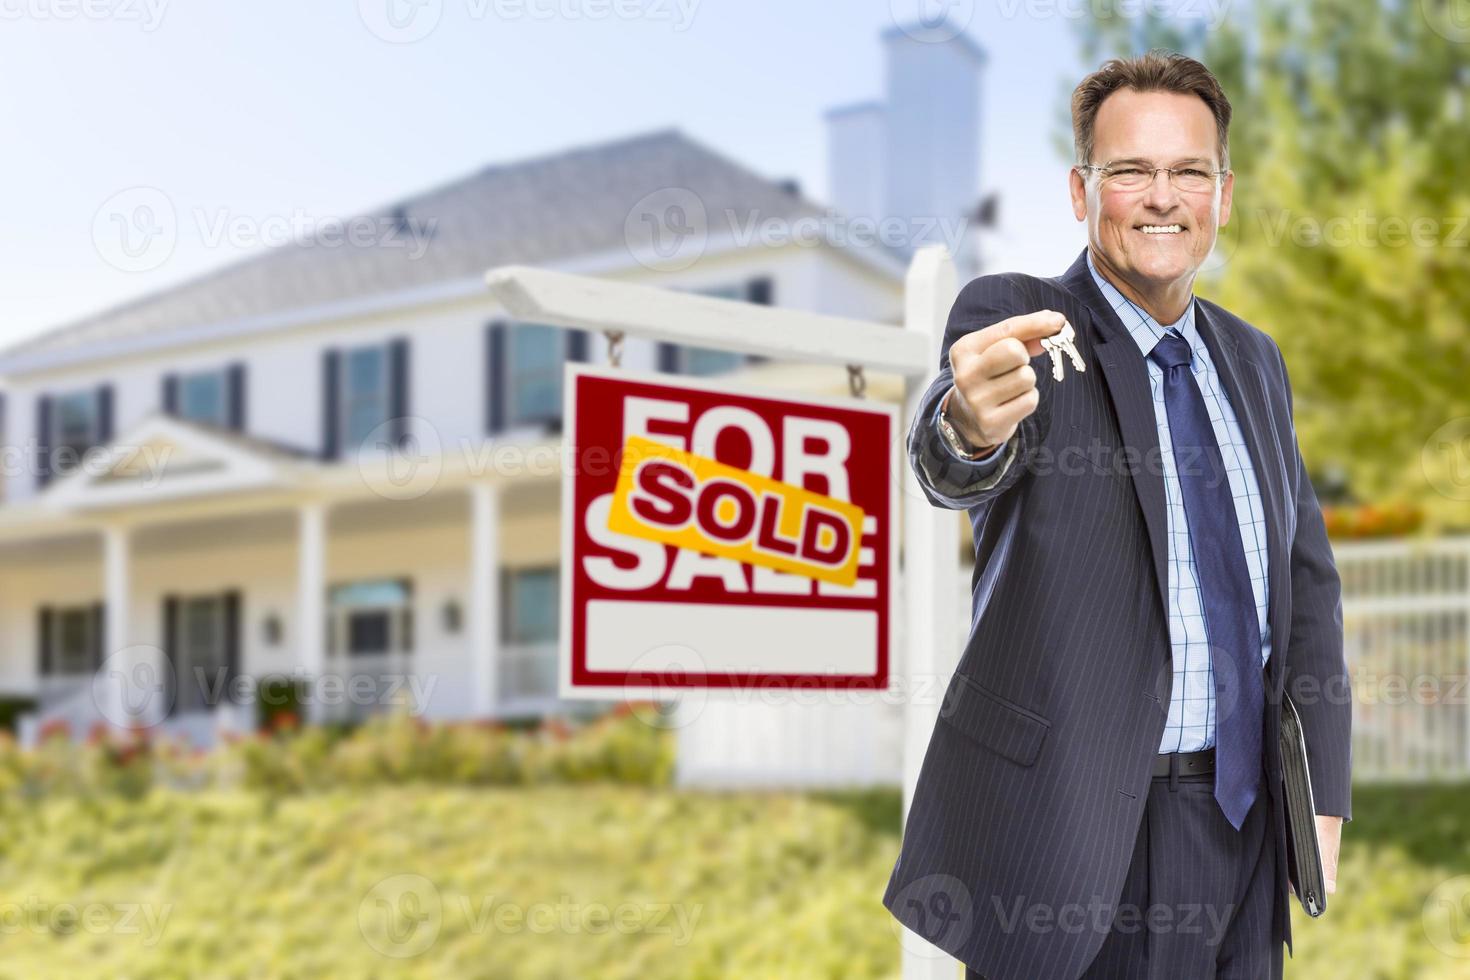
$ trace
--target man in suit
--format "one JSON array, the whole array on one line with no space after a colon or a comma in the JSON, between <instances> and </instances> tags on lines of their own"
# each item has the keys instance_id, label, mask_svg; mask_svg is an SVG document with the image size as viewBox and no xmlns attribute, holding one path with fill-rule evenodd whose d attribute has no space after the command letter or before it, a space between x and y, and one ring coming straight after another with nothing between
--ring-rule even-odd
<instances>
[{"instance_id":1,"label":"man in suit","mask_svg":"<svg viewBox=\"0 0 1470 980\"><path fill-rule=\"evenodd\" d=\"M1078 165L1068 175L1074 214L1087 224L1088 247L1057 280L1012 273L979 277L962 290L949 316L940 365L909 431L910 462L933 505L967 510L974 530L973 628L929 743L884 903L904 925L967 964L970 977L994 980L1161 977L1279 978L1290 931L1279 740L1281 693L1289 688L1302 716L1329 893L1333 892L1341 823L1350 817L1350 691L1343 653L1340 587L1318 503L1296 442L1286 365L1271 336L1192 292L1192 283L1230 214L1229 102L1211 72L1195 60L1162 52L1108 63L1077 86L1071 105ZM1061 381L1039 340L1059 335L1066 321L1085 371L1063 356Z\"/></svg>"}]
</instances>

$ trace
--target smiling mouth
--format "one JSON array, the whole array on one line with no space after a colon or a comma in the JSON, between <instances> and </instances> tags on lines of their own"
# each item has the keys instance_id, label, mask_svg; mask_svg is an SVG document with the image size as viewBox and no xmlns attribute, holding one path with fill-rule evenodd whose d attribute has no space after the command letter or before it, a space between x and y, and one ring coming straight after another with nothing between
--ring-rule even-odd
<instances>
[{"instance_id":1,"label":"smiling mouth","mask_svg":"<svg viewBox=\"0 0 1470 980\"><path fill-rule=\"evenodd\" d=\"M1136 226L1135 230L1138 230L1147 235L1166 235L1179 234L1183 232L1183 228L1180 224L1162 225L1145 225Z\"/></svg>"}]
</instances>

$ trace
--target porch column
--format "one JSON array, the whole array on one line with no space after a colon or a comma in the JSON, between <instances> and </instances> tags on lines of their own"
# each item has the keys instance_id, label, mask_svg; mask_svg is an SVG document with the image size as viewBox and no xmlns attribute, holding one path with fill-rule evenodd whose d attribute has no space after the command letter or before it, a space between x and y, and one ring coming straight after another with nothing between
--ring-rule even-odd
<instances>
[{"instance_id":1,"label":"porch column","mask_svg":"<svg viewBox=\"0 0 1470 980\"><path fill-rule=\"evenodd\" d=\"M471 513L470 542L470 578L468 608L471 672L473 683L473 711L477 717L489 717L494 713L498 700L497 655L499 643L499 595L500 591L499 556L500 487L478 481L470 485Z\"/></svg>"},{"instance_id":2,"label":"porch column","mask_svg":"<svg viewBox=\"0 0 1470 980\"><path fill-rule=\"evenodd\" d=\"M130 649L129 600L129 570L130 528L123 525L110 525L103 529L102 552L104 600L102 662L99 666L104 672L105 704L96 705L113 725L151 724L164 714L164 705L153 704L155 690L135 690L141 680L146 684L157 677L156 673L143 677L148 668L139 663L141 651ZM149 665L155 672L162 664ZM158 684L155 691L160 694L164 689Z\"/></svg>"},{"instance_id":3,"label":"porch column","mask_svg":"<svg viewBox=\"0 0 1470 980\"><path fill-rule=\"evenodd\" d=\"M326 506L319 502L308 502L299 507L297 615L297 637L298 665L312 687L308 694L306 720L317 723L324 719L323 706L314 687L325 670L325 584Z\"/></svg>"}]
</instances>

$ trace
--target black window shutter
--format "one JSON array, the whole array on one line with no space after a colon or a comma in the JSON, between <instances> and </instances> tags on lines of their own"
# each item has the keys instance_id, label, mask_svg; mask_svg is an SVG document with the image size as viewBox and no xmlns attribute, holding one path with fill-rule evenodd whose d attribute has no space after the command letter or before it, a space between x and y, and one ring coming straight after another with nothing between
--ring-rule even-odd
<instances>
[{"instance_id":1,"label":"black window shutter","mask_svg":"<svg viewBox=\"0 0 1470 980\"><path fill-rule=\"evenodd\" d=\"M164 704L167 716L173 716L177 706L179 657L178 640L179 610L179 599L172 595L166 595L162 601L163 629L162 634L164 655L166 666L162 673L165 685Z\"/></svg>"},{"instance_id":2,"label":"black window shutter","mask_svg":"<svg viewBox=\"0 0 1470 980\"><path fill-rule=\"evenodd\" d=\"M246 366L238 362L230 365L226 370L227 424L232 431L243 433L246 429L247 420Z\"/></svg>"},{"instance_id":3,"label":"black window shutter","mask_svg":"<svg viewBox=\"0 0 1470 980\"><path fill-rule=\"evenodd\" d=\"M334 349L329 349L323 352L322 365L322 439L321 454L324 460L335 460L339 454L339 399L338 390L340 353Z\"/></svg>"},{"instance_id":4,"label":"black window shutter","mask_svg":"<svg viewBox=\"0 0 1470 980\"><path fill-rule=\"evenodd\" d=\"M97 389L96 402L96 445L105 445L113 439L113 387L109 384L103 384Z\"/></svg>"},{"instance_id":5,"label":"black window shutter","mask_svg":"<svg viewBox=\"0 0 1470 980\"><path fill-rule=\"evenodd\" d=\"M230 590L223 595L223 627L224 635L226 679L227 683L232 682L240 674L240 660L242 641L241 593L237 590Z\"/></svg>"},{"instance_id":6,"label":"black window shutter","mask_svg":"<svg viewBox=\"0 0 1470 980\"><path fill-rule=\"evenodd\" d=\"M589 334L582 330L569 330L564 332L568 333L567 360L574 362L583 363L588 362L589 340Z\"/></svg>"},{"instance_id":7,"label":"black window shutter","mask_svg":"<svg viewBox=\"0 0 1470 980\"><path fill-rule=\"evenodd\" d=\"M761 305L773 305L773 280L769 277L758 277L748 281L746 287L746 300L751 303Z\"/></svg>"},{"instance_id":8,"label":"black window shutter","mask_svg":"<svg viewBox=\"0 0 1470 980\"><path fill-rule=\"evenodd\" d=\"M36 478L38 488L46 486L51 477L51 396L42 394L36 401L36 435L37 439Z\"/></svg>"},{"instance_id":9,"label":"black window shutter","mask_svg":"<svg viewBox=\"0 0 1470 980\"><path fill-rule=\"evenodd\" d=\"M507 367L506 362L506 323L494 320L487 328L486 339L486 428L491 434L504 431L507 411L506 392Z\"/></svg>"},{"instance_id":10,"label":"black window shutter","mask_svg":"<svg viewBox=\"0 0 1470 980\"><path fill-rule=\"evenodd\" d=\"M163 412L169 415L178 415L178 374L170 373L164 375L161 382L161 401Z\"/></svg>"},{"instance_id":11,"label":"black window shutter","mask_svg":"<svg viewBox=\"0 0 1470 980\"><path fill-rule=\"evenodd\" d=\"M673 374L678 373L679 349L678 345L664 342L659 342L657 350L657 367L660 372Z\"/></svg>"},{"instance_id":12,"label":"black window shutter","mask_svg":"<svg viewBox=\"0 0 1470 980\"><path fill-rule=\"evenodd\" d=\"M53 671L52 640L53 632L54 610L48 606L41 606L38 611L37 632L37 664L39 676L43 677L50 676Z\"/></svg>"},{"instance_id":13,"label":"black window shutter","mask_svg":"<svg viewBox=\"0 0 1470 980\"><path fill-rule=\"evenodd\" d=\"M390 375L390 436L394 447L400 448L405 445L409 431L409 343L406 338L400 338L392 341L389 347Z\"/></svg>"},{"instance_id":14,"label":"black window shutter","mask_svg":"<svg viewBox=\"0 0 1470 980\"><path fill-rule=\"evenodd\" d=\"M774 305L773 280L769 277L757 277L749 280L746 285L746 302L759 305L770 306ZM751 354L746 357L747 363L763 363L769 361L768 356Z\"/></svg>"},{"instance_id":15,"label":"black window shutter","mask_svg":"<svg viewBox=\"0 0 1470 980\"><path fill-rule=\"evenodd\" d=\"M94 672L99 671L102 665L106 643L105 631L106 627L105 604L99 601L93 604L91 611L92 622L91 627L91 665Z\"/></svg>"}]
</instances>

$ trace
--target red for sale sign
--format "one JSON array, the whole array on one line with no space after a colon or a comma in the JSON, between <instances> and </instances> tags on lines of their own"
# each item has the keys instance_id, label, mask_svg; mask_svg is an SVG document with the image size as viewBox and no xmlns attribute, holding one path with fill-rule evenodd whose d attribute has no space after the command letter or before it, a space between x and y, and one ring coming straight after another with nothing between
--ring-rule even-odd
<instances>
[{"instance_id":1,"label":"red for sale sign","mask_svg":"<svg viewBox=\"0 0 1470 980\"><path fill-rule=\"evenodd\" d=\"M569 454L563 484L561 694L565 697L640 697L675 688L791 687L882 688L888 684L893 570L896 565L895 507L897 410L893 406L853 400L798 398L715 383L573 364L567 369L565 414Z\"/></svg>"}]
</instances>

